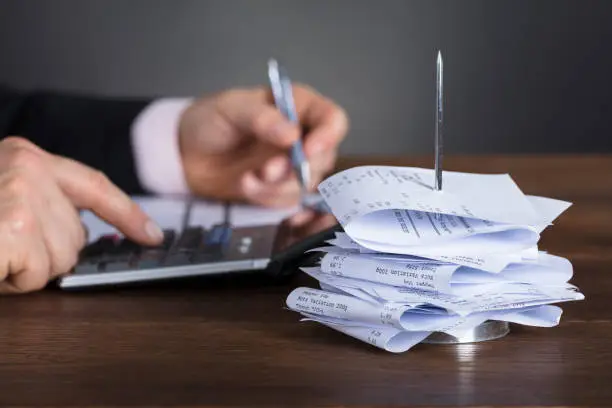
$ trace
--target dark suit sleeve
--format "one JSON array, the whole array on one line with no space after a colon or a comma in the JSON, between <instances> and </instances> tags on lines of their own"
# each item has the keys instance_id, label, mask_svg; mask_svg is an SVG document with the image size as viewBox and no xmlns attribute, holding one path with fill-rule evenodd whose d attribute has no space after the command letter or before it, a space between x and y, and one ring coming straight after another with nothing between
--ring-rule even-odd
<instances>
[{"instance_id":1,"label":"dark suit sleeve","mask_svg":"<svg viewBox=\"0 0 612 408\"><path fill-rule=\"evenodd\" d=\"M151 101L143 99L130 99L108 98L44 91L25 93L0 87L0 136L22 136L50 153L71 158L103 172L123 190L129 194L144 194L143 189L136 175L130 134L132 123L136 117Z\"/></svg>"}]
</instances>

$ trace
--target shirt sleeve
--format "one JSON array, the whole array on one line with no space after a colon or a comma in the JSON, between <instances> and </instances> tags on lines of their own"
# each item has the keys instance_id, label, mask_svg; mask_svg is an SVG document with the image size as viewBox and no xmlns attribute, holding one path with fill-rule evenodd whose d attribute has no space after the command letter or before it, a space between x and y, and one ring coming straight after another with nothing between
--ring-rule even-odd
<instances>
[{"instance_id":1,"label":"shirt sleeve","mask_svg":"<svg viewBox=\"0 0 612 408\"><path fill-rule=\"evenodd\" d=\"M131 133L136 174L142 186L148 193L160 195L186 195L190 192L186 182L179 149L178 132L180 118L185 109L194 101L189 98L165 98L156 100L149 104L134 120Z\"/></svg>"}]
</instances>

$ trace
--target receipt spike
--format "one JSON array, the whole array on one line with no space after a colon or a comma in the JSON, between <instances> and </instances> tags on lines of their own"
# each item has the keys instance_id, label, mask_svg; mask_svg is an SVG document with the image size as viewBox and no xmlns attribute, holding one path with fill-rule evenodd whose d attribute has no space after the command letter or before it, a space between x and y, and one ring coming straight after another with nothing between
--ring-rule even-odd
<instances>
[{"instance_id":1,"label":"receipt spike","mask_svg":"<svg viewBox=\"0 0 612 408\"><path fill-rule=\"evenodd\" d=\"M436 112L435 135L435 190L440 191L442 190L442 167L443 145L442 135L443 115L443 62L441 52L438 51L436 67Z\"/></svg>"}]
</instances>

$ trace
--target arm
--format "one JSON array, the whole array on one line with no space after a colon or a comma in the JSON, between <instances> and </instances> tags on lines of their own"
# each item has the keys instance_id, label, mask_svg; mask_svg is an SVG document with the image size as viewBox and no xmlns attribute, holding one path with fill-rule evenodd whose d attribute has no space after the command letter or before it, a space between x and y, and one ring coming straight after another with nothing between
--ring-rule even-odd
<instances>
[{"instance_id":1,"label":"arm","mask_svg":"<svg viewBox=\"0 0 612 408\"><path fill-rule=\"evenodd\" d=\"M149 105L150 101L143 99L124 99L98 98L76 94L45 92L23 93L0 87L0 137L18 135L28 139L45 150L55 154L72 158L103 172L124 191L130 194L140 194L145 192L136 170L131 135L132 125L140 113Z\"/></svg>"}]
</instances>

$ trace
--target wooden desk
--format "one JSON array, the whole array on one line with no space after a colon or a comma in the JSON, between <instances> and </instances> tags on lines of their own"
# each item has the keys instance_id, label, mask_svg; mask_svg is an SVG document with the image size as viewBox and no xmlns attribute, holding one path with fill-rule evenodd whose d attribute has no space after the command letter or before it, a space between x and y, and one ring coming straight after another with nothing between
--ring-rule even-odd
<instances>
[{"instance_id":1,"label":"wooden desk","mask_svg":"<svg viewBox=\"0 0 612 408\"><path fill-rule=\"evenodd\" d=\"M587 406L612 404L612 205L612 157L489 157L447 158L447 169L480 172L510 172L526 193L561 198L575 203L542 238L541 248L570 259L575 267L575 282L586 296L586 301L563 304L564 312L560 326L551 329L515 327L509 336L492 342L454 346L420 345L403 355L389 354L316 324L299 323L297 314L283 309L285 297L298 284L311 284L304 276L280 286L254 278L220 278L194 284L176 284L111 292L72 294L50 291L20 297L0 299L0 403L17 405L76 406L92 405L305 406L460 405L543 405ZM342 160L341 167L373 163L431 166L430 159L364 160Z\"/></svg>"}]
</instances>

